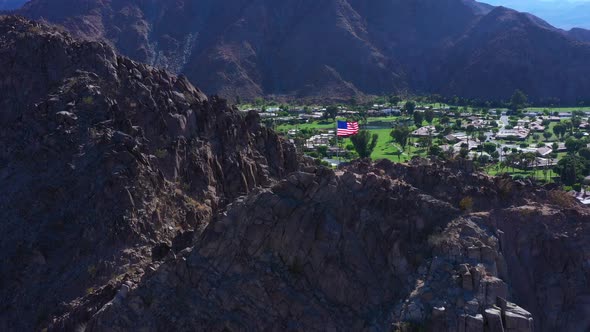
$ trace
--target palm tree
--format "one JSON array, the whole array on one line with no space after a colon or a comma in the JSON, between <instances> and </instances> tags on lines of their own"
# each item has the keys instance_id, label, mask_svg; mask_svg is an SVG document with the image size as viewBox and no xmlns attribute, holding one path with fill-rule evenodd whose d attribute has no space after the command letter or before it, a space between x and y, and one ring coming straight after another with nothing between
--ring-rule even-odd
<instances>
[{"instance_id":1,"label":"palm tree","mask_svg":"<svg viewBox=\"0 0 590 332\"><path fill-rule=\"evenodd\" d=\"M549 169L550 166L548 165L552 165L554 161L554 156L552 152L549 156L547 168Z\"/></svg>"},{"instance_id":2,"label":"palm tree","mask_svg":"<svg viewBox=\"0 0 590 332\"><path fill-rule=\"evenodd\" d=\"M484 132L479 132L477 136L478 139L480 143L480 158L483 154L484 142L486 141L487 137Z\"/></svg>"},{"instance_id":3,"label":"palm tree","mask_svg":"<svg viewBox=\"0 0 590 332\"><path fill-rule=\"evenodd\" d=\"M538 159L536 155L533 155L533 165L534 169L533 174L535 175L533 175L536 179L536 175L538 170L539 163Z\"/></svg>"},{"instance_id":4,"label":"palm tree","mask_svg":"<svg viewBox=\"0 0 590 332\"><path fill-rule=\"evenodd\" d=\"M434 128L429 128L428 131L428 147L431 148L432 146L432 137L434 130Z\"/></svg>"},{"instance_id":5,"label":"palm tree","mask_svg":"<svg viewBox=\"0 0 590 332\"><path fill-rule=\"evenodd\" d=\"M512 153L514 154L510 154L505 157L505 163L507 164L508 168L512 168L513 173L514 172L514 168L516 160L516 154Z\"/></svg>"},{"instance_id":6,"label":"palm tree","mask_svg":"<svg viewBox=\"0 0 590 332\"><path fill-rule=\"evenodd\" d=\"M527 153L522 154L522 161L524 162L525 166L525 170L531 168L531 166L535 164L536 160L536 156L535 154L531 152L527 152ZM534 174L534 170L533 168L533 172Z\"/></svg>"},{"instance_id":7,"label":"palm tree","mask_svg":"<svg viewBox=\"0 0 590 332\"><path fill-rule=\"evenodd\" d=\"M506 146L505 145L502 149L503 154L503 158L505 157L507 152L511 149Z\"/></svg>"}]
</instances>

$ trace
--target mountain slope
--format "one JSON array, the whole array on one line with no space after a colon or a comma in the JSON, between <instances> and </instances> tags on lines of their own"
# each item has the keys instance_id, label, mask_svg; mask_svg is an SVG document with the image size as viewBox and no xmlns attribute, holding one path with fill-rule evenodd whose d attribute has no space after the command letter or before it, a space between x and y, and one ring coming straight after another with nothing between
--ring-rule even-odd
<instances>
[{"instance_id":1,"label":"mountain slope","mask_svg":"<svg viewBox=\"0 0 590 332\"><path fill-rule=\"evenodd\" d=\"M580 41L590 43L590 30L575 28L568 31L568 35L573 38Z\"/></svg>"},{"instance_id":2,"label":"mountain slope","mask_svg":"<svg viewBox=\"0 0 590 332\"><path fill-rule=\"evenodd\" d=\"M256 113L241 114L217 97L209 98L182 78L117 55L106 43L77 41L58 29L17 17L0 17L0 260L0 330L5 331L106 331L377 330L418 330L475 332L587 330L590 326L587 258L590 252L590 210L567 194L509 178L495 178L475 172L469 161L457 160L446 163L415 160L407 166L384 161L375 164L359 161L335 172L298 159L293 147L259 123Z\"/></svg>"},{"instance_id":3,"label":"mountain slope","mask_svg":"<svg viewBox=\"0 0 590 332\"><path fill-rule=\"evenodd\" d=\"M361 94L385 94L394 91L453 94L482 99L507 99L515 89L523 89L534 101L553 96L570 103L588 98L587 77L575 78L582 86L571 85L568 63L572 61L580 64L575 67L585 72L590 66L590 61L581 61L577 57L590 49L562 36L563 32L528 14L529 19L515 20L516 11L499 18L497 13L507 11L468 0L378 0L369 2L356 0L329 0L320 2L308 0L271 1L228 0L223 2L206 0L185 0L170 2L127 0L112 2L88 0L81 5L72 0L35 0L23 7L22 14L61 24L77 35L88 38L110 40L120 52L137 60L186 74L191 81L207 86L206 93L219 93L228 97L252 98L256 96L274 94L278 95L326 97L345 99ZM525 55L514 61L515 68L498 66L497 62L513 62L503 56L513 56L517 45ZM567 74L554 76L552 80L539 80L537 73L547 70L546 63L550 63L552 72ZM469 72L453 70L458 57L470 61ZM489 38L478 42L495 47L486 50L483 46L465 41L483 37ZM555 53L549 49L561 49L562 60L554 61ZM498 23L507 18L509 23L504 29ZM495 31L494 35L482 35L479 31ZM516 20L519 27L519 34L513 35ZM503 88L496 87L496 81L503 81ZM543 33L538 32L544 23Z\"/></svg>"},{"instance_id":4,"label":"mountain slope","mask_svg":"<svg viewBox=\"0 0 590 332\"><path fill-rule=\"evenodd\" d=\"M29 4L24 11L28 16L45 18L53 22L61 23L77 34L87 37L105 37L112 40L121 52L141 61L158 65L176 71L184 71L191 80L209 85L209 92L218 92L228 95L234 94L232 89L247 97L268 93L288 92L306 85L313 86L317 79L316 71L322 73L319 78L325 82L319 88L332 84L341 87L348 86L345 68L352 70L350 58L340 60L332 56L338 53L360 52L359 57L364 59L363 71L375 67L373 74L390 77L389 87L393 85L393 72L382 73L383 57L373 52L370 47L357 33L363 29L351 8L338 1L331 0L319 3L314 1L260 2L234 0L230 2L204 1L157 2L129 2L123 5L90 3L82 13L70 13L60 10L73 4L63 0L59 3L51 2L38 2ZM313 27L321 25L327 27L327 32L317 34ZM159 14L150 18L150 12ZM377 80L366 77L367 82Z\"/></svg>"},{"instance_id":5,"label":"mountain slope","mask_svg":"<svg viewBox=\"0 0 590 332\"><path fill-rule=\"evenodd\" d=\"M0 328L4 331L39 330L57 316L73 314L72 308L84 303L83 315L90 316L108 301L122 283L140 279L165 248L179 250L206 226L216 212L239 196L258 186L267 185L298 167L294 148L271 131L259 125L256 114L241 115L220 99L207 97L184 78L120 57L106 44L94 42L79 42L52 28L15 17L0 17L0 193L0 247L2 263L0 270Z\"/></svg>"},{"instance_id":6,"label":"mountain slope","mask_svg":"<svg viewBox=\"0 0 590 332\"><path fill-rule=\"evenodd\" d=\"M500 178L494 179L466 172L451 165L396 165L383 161L377 165L359 164L337 172L319 168L307 168L270 188L254 193L234 204L218 222L210 225L196 244L165 263L142 284L122 293L92 318L88 325L92 331L176 329L206 331L240 330L379 331L404 330L489 332L524 331L580 331L590 328L587 279L589 272L581 267L590 248L588 244L590 211L573 201L561 200L561 194ZM470 198L472 212L462 211L461 207L466 197ZM509 298L526 309L503 302L502 298Z\"/></svg>"},{"instance_id":7,"label":"mountain slope","mask_svg":"<svg viewBox=\"0 0 590 332\"><path fill-rule=\"evenodd\" d=\"M581 0L565 1L551 0L547 1L531 0L508 1L498 0L486 0L485 2L496 5L505 5L509 4L513 9L524 12L528 12L534 15L541 17L552 24L562 29L583 28L587 29L590 28L590 5L587 1Z\"/></svg>"},{"instance_id":8,"label":"mountain slope","mask_svg":"<svg viewBox=\"0 0 590 332\"><path fill-rule=\"evenodd\" d=\"M590 46L574 42L543 21L532 16L501 7L498 7L479 21L457 42L448 55L449 60L438 76L450 78L443 90L445 94L473 97L480 97L482 93L478 86L488 86L487 93L489 99L500 99L510 95L516 87L525 87L526 93L540 100L560 99L564 101L585 100L589 99L590 82L587 78L590 74Z\"/></svg>"}]
</instances>

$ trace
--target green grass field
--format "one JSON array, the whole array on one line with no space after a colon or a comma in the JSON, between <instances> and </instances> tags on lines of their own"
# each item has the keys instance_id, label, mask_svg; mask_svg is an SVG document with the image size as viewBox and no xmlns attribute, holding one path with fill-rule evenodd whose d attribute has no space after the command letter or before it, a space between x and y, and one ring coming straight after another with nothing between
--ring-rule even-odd
<instances>
[{"instance_id":1,"label":"green grass field","mask_svg":"<svg viewBox=\"0 0 590 332\"><path fill-rule=\"evenodd\" d=\"M379 139L376 147L373 153L372 158L376 160L381 159L387 159L404 162L411 158L407 151L398 157L397 153L400 149L398 145L394 144L390 135L392 128L391 130L390 124L398 117L376 117L368 119L366 126L370 127L385 127L378 129L369 129L370 132L378 135ZM292 129L305 129L328 130L335 130L336 126L335 122L330 120L322 121L296 125L284 124L276 127L279 132L285 133ZM341 146L345 147L349 144L351 144L350 139L345 139L340 142ZM426 155L425 151L420 150L416 150L413 148L414 155ZM410 146L405 149L408 150Z\"/></svg>"},{"instance_id":2,"label":"green grass field","mask_svg":"<svg viewBox=\"0 0 590 332\"><path fill-rule=\"evenodd\" d=\"M276 127L277 132L286 132L292 129L306 129L329 130L335 130L336 126L335 122L330 120L322 121L293 125L287 124L283 124Z\"/></svg>"},{"instance_id":3,"label":"green grass field","mask_svg":"<svg viewBox=\"0 0 590 332\"><path fill-rule=\"evenodd\" d=\"M378 143L372 155L373 160L386 159L396 162L406 162L415 156L427 157L427 153L426 149L414 147L413 144L416 140L415 138L410 138L408 145L403 153L398 156L398 152L401 148L394 143L390 135L391 129L390 124L399 117L377 117L375 118L369 118L366 124L362 124L362 126L368 126L370 132L378 135ZM531 176L541 180L550 179L557 176L552 170L548 170L545 174L542 170L532 171L525 171L517 169L509 169L507 168L500 170L495 163L485 168L485 172L491 175L496 175L500 173L507 173L513 176L519 175L526 176ZM303 124L295 125L282 124L276 128L279 132L285 133L291 129L316 129L320 131L327 130L335 130L336 126L334 121L330 120L325 120ZM559 140L553 135L549 140L545 140L541 133L538 133L540 137L538 141L550 143ZM532 135L526 141L531 147L535 147L538 142L534 141ZM340 146L345 147L351 143L349 139L344 139L340 141ZM518 146L522 141L506 142L508 141L498 141L504 143L510 143ZM560 153L556 156L558 160L564 157L567 153ZM550 131L557 124L552 122L549 128ZM436 118L433 124L439 122Z\"/></svg>"},{"instance_id":4,"label":"green grass field","mask_svg":"<svg viewBox=\"0 0 590 332\"><path fill-rule=\"evenodd\" d=\"M583 111L590 111L590 107L560 107L556 108L546 107L532 107L525 110L530 111L541 111L548 110L553 113L554 112L564 112Z\"/></svg>"},{"instance_id":5,"label":"green grass field","mask_svg":"<svg viewBox=\"0 0 590 332\"><path fill-rule=\"evenodd\" d=\"M506 168L502 170L498 169L497 165L491 165L485 168L486 173L493 176L503 173L509 174L513 176L519 175L527 177L533 177L539 180L549 180L553 178L559 176L552 169L548 169L546 173L542 170L531 171L527 171L516 169L510 169Z\"/></svg>"},{"instance_id":6,"label":"green grass field","mask_svg":"<svg viewBox=\"0 0 590 332\"><path fill-rule=\"evenodd\" d=\"M409 160L412 156L416 155L420 155L424 156L426 155L425 151L413 149L414 154L410 156L409 151L410 147L406 147L406 151L398 157L397 152L401 149L398 145L394 143L390 135L392 129L374 129L369 131L373 134L377 134L379 138L375 149L371 157L375 160L384 159L388 159L394 161L405 162ZM349 139L344 139L344 146L351 144Z\"/></svg>"}]
</instances>

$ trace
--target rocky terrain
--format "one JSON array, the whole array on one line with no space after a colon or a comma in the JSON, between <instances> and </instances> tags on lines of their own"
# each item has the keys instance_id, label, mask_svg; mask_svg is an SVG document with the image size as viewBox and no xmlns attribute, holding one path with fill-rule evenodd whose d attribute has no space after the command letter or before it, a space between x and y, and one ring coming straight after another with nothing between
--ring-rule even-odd
<instances>
[{"instance_id":1,"label":"rocky terrain","mask_svg":"<svg viewBox=\"0 0 590 332\"><path fill-rule=\"evenodd\" d=\"M577 29L567 32L555 28L536 17L501 7L494 7L469 0L328 0L319 2L313 0L261 1L239 0L212 1L208 0L155 1L121 0L116 1L86 0L32 0L19 12L24 15L62 25L75 34L84 38L108 40L122 53L136 60L186 75L191 82L204 86L206 93L217 93L234 100L250 99L263 95L274 95L300 98L349 100L353 96L368 94L415 93L434 93L487 100L507 100L516 89L521 89L534 101L550 100L573 104L590 99L590 46L579 42L586 39L587 30Z\"/></svg>"},{"instance_id":2,"label":"rocky terrain","mask_svg":"<svg viewBox=\"0 0 590 332\"><path fill-rule=\"evenodd\" d=\"M3 262L0 268L0 331L32 330L46 324L56 315L70 315L78 305L84 304L84 315L91 315L110 299L123 280L139 280L149 262L166 248L181 246L204 228L215 213L237 197L245 194L255 187L269 184L297 168L295 149L267 129L260 126L256 114L241 115L217 97L208 98L183 77L178 77L116 55L112 48L102 43L77 41L49 27L12 17L0 17L0 189L0 247Z\"/></svg>"},{"instance_id":3,"label":"rocky terrain","mask_svg":"<svg viewBox=\"0 0 590 332\"><path fill-rule=\"evenodd\" d=\"M383 161L373 166L361 163L337 172L320 168L307 167L270 188L258 190L230 205L228 211L207 227L193 247L165 257L157 268L138 285L128 284L122 287L117 296L93 317L87 326L91 331L166 330L170 325L180 330L220 330L383 331L582 331L589 328L590 290L586 285L589 273L587 261L590 212L562 194L504 178L490 178L453 165L417 164L406 166Z\"/></svg>"},{"instance_id":4,"label":"rocky terrain","mask_svg":"<svg viewBox=\"0 0 590 332\"><path fill-rule=\"evenodd\" d=\"M310 165L307 160L298 158L294 147L260 124L255 113L241 114L217 97L207 97L185 79L117 55L110 46L99 42L80 42L57 29L16 17L0 17L0 244L0 330L5 331L234 331L267 330L524 332L539 331L584 331L590 329L590 210L559 190L526 182L480 174L466 161L447 162L416 160L409 164L356 162L336 171Z\"/></svg>"}]
</instances>

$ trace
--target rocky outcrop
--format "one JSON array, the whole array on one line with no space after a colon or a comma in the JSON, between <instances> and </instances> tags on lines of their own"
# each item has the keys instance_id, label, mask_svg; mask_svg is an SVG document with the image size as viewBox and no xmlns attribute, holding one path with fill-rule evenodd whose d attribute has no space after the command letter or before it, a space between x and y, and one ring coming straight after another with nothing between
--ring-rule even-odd
<instances>
[{"instance_id":1,"label":"rocky outcrop","mask_svg":"<svg viewBox=\"0 0 590 332\"><path fill-rule=\"evenodd\" d=\"M2 263L0 271L0 329L5 331L34 330L51 325L61 330L72 330L110 300L122 285L139 281L152 263L192 245L192 238L201 232L216 213L231 201L259 186L267 186L297 168L297 159L294 148L271 131L259 125L256 114L241 114L217 97L208 98L184 78L117 56L110 46L96 42L79 42L56 29L15 17L0 17L0 183L0 248Z\"/></svg>"},{"instance_id":2,"label":"rocky outcrop","mask_svg":"<svg viewBox=\"0 0 590 332\"><path fill-rule=\"evenodd\" d=\"M445 163L414 159L410 164L356 162L337 172L298 161L294 148L258 122L256 113L241 114L217 97L209 98L185 79L116 55L106 43L76 41L58 30L17 17L0 17L0 259L0 328L4 331L41 330L135 331L332 330L505 332L556 331L584 331L590 329L589 210L564 193L504 177L495 178L475 172L471 163L459 160Z\"/></svg>"},{"instance_id":3,"label":"rocky outcrop","mask_svg":"<svg viewBox=\"0 0 590 332\"><path fill-rule=\"evenodd\" d=\"M553 257L572 266L583 267L588 245L577 240L588 239L590 211L571 201L563 201L560 193L545 191L531 184L511 182L509 195L501 194L506 186L497 179L447 166L425 163L407 166L382 162L376 165L360 163L336 172L320 168L306 168L268 189L258 190L230 205L218 221L209 225L193 246L169 258L139 284L131 285L122 301L117 297L93 316L87 327L90 331L162 330L172 326L180 330L388 330L411 331L418 329L433 331L525 331L584 330L590 326L579 313L590 308L585 302L589 289L580 284L587 280L588 272L585 268L574 270L546 267L543 271L537 270L541 260ZM576 238L555 237L556 227ZM461 203L467 193L476 203L468 207ZM551 279L557 287L551 290L541 285ZM518 278L532 277L533 282L527 287ZM562 298L573 306L552 304ZM539 211L537 204L548 218L535 218ZM455 181L464 181L464 189L454 187ZM498 196L496 200L487 199L487 207L480 198ZM535 294L524 294L529 286L535 288ZM544 237L553 245L538 245ZM431 177L438 185L424 184ZM441 195L445 182L448 195ZM521 197L520 201L510 199L511 195ZM518 239L511 238L518 228ZM536 248L534 253L525 248Z\"/></svg>"}]
</instances>

